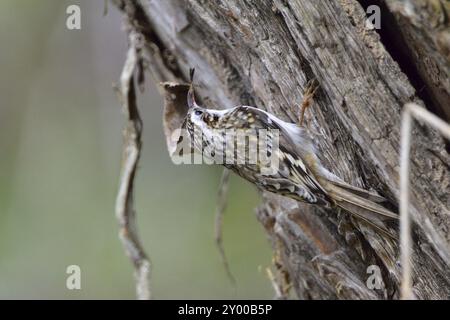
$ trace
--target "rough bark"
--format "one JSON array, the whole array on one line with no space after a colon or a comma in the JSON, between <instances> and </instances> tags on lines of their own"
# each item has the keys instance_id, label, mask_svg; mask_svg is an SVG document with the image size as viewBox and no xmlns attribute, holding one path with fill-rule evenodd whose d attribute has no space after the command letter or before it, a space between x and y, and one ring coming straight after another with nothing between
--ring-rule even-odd
<instances>
[{"instance_id":1,"label":"rough bark","mask_svg":"<svg viewBox=\"0 0 450 320\"><path fill-rule=\"evenodd\" d=\"M442 0L359 0L366 8L374 4L381 7L383 12L380 34L389 51L397 61L412 83L418 90L417 95L425 101L428 107L443 118L450 122L450 80L449 76L450 52L450 26L449 22L450 8L450 2Z\"/></svg>"},{"instance_id":2,"label":"rough bark","mask_svg":"<svg viewBox=\"0 0 450 320\"><path fill-rule=\"evenodd\" d=\"M156 82L169 82L160 87L166 99L164 122L167 137L178 127L186 111L185 94L188 87L176 84L187 82L190 67L196 67L197 94L206 106L221 109L240 104L253 105L271 112L285 120L295 122L306 83L315 77L320 85L314 103L307 115L310 129L320 133L319 148L326 166L349 183L377 191L390 200L393 210L397 208L400 113L404 104L411 101L424 105L412 84L383 44L377 31L367 29L365 13L360 3L354 0L250 1L237 0L223 1L191 1L173 0L125 1L115 0L116 4L135 31L141 33L150 72ZM298 298L305 299L337 298L342 299L370 299L397 298L401 268L398 261L399 251L396 241L387 239L360 221L349 218L346 214L314 207L264 192L262 205L257 209L257 218L263 225L273 245L278 266L291 284ZM413 132L414 139L411 157L411 211L414 222L413 282L415 295L421 299L450 298L450 191L450 157L445 148L444 140L436 132L417 124ZM434 106L425 105L431 109L438 105L445 111L449 105L444 91L448 92L448 59L440 48L445 46L426 47L410 37L406 51L421 45L424 50L419 52L414 64L429 57L439 62L439 78L428 79L429 69L422 68L418 75L423 83L434 84L428 92L433 99ZM366 284L370 264L381 268L385 289L370 290ZM409 24L399 23L401 34L419 32ZM393 1L388 0L383 10L393 10ZM435 93L434 87L445 88L440 95ZM398 17L399 13L394 11L388 14ZM168 138L169 152L173 146Z\"/></svg>"}]
</instances>

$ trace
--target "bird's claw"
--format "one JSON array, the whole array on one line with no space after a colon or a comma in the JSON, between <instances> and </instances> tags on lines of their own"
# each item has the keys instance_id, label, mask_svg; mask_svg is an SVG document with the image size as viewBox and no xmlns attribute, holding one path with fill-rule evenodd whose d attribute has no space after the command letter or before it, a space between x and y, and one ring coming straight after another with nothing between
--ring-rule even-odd
<instances>
[{"instance_id":1,"label":"bird's claw","mask_svg":"<svg viewBox=\"0 0 450 320\"><path fill-rule=\"evenodd\" d=\"M307 82L305 91L303 96L303 100L300 106L300 112L299 123L301 127L303 125L304 115L306 111L307 108L309 108L313 100L314 95L318 88L319 88L319 84L315 78Z\"/></svg>"}]
</instances>

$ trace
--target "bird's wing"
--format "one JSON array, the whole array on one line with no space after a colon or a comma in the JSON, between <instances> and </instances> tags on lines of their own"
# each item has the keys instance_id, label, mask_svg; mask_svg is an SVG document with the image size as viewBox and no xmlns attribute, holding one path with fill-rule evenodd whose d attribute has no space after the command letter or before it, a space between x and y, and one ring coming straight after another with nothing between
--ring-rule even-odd
<instances>
[{"instance_id":1,"label":"bird's wing","mask_svg":"<svg viewBox=\"0 0 450 320\"><path fill-rule=\"evenodd\" d=\"M308 203L326 205L333 203L393 237L395 236L385 224L385 219L397 219L397 215L369 198L374 196L376 201L381 201L383 198L362 189L354 187L344 182L333 174L334 178L326 175L322 176L321 168L311 166L320 166L319 160L315 156L314 144L306 131L302 128L292 123L287 123L264 111L251 107L247 107L240 112L249 111L253 114L255 127L279 130L279 152L280 168L277 175L268 177L270 184L278 186L283 185L279 182L293 182L288 187L296 186L295 192L280 192L279 188L275 191ZM313 172L317 172L324 180L320 183ZM290 168L283 171L283 166ZM306 158L312 156L312 159Z\"/></svg>"},{"instance_id":2,"label":"bird's wing","mask_svg":"<svg viewBox=\"0 0 450 320\"><path fill-rule=\"evenodd\" d=\"M309 153L314 151L306 149L312 148L312 143L306 134L303 129L293 124L285 122L273 116L262 110L252 107L244 106L246 107L238 107L241 112L248 115L250 112L253 119L254 126L258 128L265 129L277 130L279 141L278 146L280 166L285 166L289 170L279 170L280 179L293 181L296 189L294 193L300 197L300 200L310 203L322 205L328 205L330 202L326 191L317 180L301 154L300 150L305 149L304 151Z\"/></svg>"}]
</instances>

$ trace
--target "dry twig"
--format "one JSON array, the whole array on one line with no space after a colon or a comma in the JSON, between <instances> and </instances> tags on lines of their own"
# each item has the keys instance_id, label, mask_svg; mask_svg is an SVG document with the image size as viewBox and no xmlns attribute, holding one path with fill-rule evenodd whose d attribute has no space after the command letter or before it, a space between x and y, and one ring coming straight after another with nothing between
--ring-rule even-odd
<instances>
[{"instance_id":1,"label":"dry twig","mask_svg":"<svg viewBox=\"0 0 450 320\"><path fill-rule=\"evenodd\" d=\"M127 121L124 133L123 156L119 188L116 200L116 214L120 228L119 235L124 247L126 253L132 262L135 270L137 299L150 299L151 294L149 281L150 267L150 263L140 243L137 230L135 212L133 206L134 184L138 162L140 157L141 145L142 121L140 117L136 102L134 79L133 78L134 72L139 60L137 45L138 39L138 35L133 32L129 32L129 47L126 60L122 71L121 78L120 88L117 88L119 96Z\"/></svg>"},{"instance_id":2,"label":"dry twig","mask_svg":"<svg viewBox=\"0 0 450 320\"><path fill-rule=\"evenodd\" d=\"M411 142L412 118L424 121L436 129L449 140L450 138L450 126L439 118L413 102L405 105L402 116L401 137L400 172L400 233L401 255L402 274L401 291L401 299L413 299L414 297L412 289L411 260L412 245L411 242L411 231L409 209L409 165L410 167L409 157Z\"/></svg>"},{"instance_id":3,"label":"dry twig","mask_svg":"<svg viewBox=\"0 0 450 320\"><path fill-rule=\"evenodd\" d=\"M223 245L222 229L223 221L223 216L226 208L230 170L224 168L222 175L219 187L217 202L216 212L215 219L215 240L226 272L228 277L233 285L237 284L236 283L235 279L230 269Z\"/></svg>"}]
</instances>

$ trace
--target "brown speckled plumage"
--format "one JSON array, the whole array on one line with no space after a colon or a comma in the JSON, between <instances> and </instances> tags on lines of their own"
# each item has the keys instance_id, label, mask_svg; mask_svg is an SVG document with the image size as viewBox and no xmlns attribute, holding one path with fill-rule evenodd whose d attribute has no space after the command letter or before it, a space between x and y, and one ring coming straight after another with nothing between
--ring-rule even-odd
<instances>
[{"instance_id":1,"label":"brown speckled plumage","mask_svg":"<svg viewBox=\"0 0 450 320\"><path fill-rule=\"evenodd\" d=\"M224 145L232 143L244 147L245 153L234 152L234 161L221 164L230 169L259 188L304 202L327 207L340 207L367 222L379 230L393 236L392 232L385 226L385 221L389 219L396 219L397 215L377 203L384 201L382 197L348 184L324 168L316 154L316 149L310 135L307 130L292 123L288 123L265 111L251 106L239 106L226 110L215 110L202 108L195 103L192 85L188 95L189 110L185 122L187 128L197 150L204 152L206 148L214 149L214 156L224 160L224 155L228 157ZM275 156L277 160L277 166L276 171L269 174L262 172L265 167L271 164L263 163L259 160L255 163L249 163L249 143L245 140L239 141L235 136L230 138L224 133L231 130L242 130L248 134L250 140L260 138L261 129L268 133L267 137L277 132L278 142L276 146L272 145L273 139L267 138L268 146L268 156Z\"/></svg>"}]
</instances>

